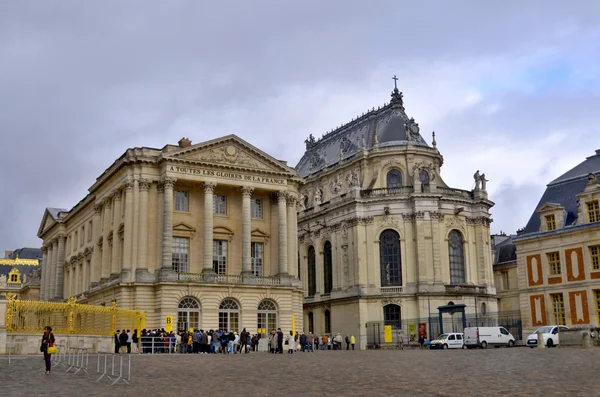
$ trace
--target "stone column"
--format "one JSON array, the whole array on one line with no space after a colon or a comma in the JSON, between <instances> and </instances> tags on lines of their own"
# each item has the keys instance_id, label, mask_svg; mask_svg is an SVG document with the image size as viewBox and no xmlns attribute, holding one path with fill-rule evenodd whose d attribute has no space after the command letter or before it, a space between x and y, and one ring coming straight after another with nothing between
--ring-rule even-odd
<instances>
[{"instance_id":1,"label":"stone column","mask_svg":"<svg viewBox=\"0 0 600 397\"><path fill-rule=\"evenodd\" d=\"M133 192L134 184L132 180L127 180L125 183L125 211L124 234L123 261L120 272L125 273L131 270L132 262L133 218ZM119 238L116 234L113 238ZM114 244L113 246L113 253L114 251Z\"/></svg>"},{"instance_id":2,"label":"stone column","mask_svg":"<svg viewBox=\"0 0 600 397\"><path fill-rule=\"evenodd\" d=\"M47 279L47 284L48 286L46 296L46 300L52 300L54 296L56 279L55 265L54 263L57 253L56 244L56 240L50 240L48 244L49 244L49 248L47 272L48 272Z\"/></svg>"},{"instance_id":3,"label":"stone column","mask_svg":"<svg viewBox=\"0 0 600 397\"><path fill-rule=\"evenodd\" d=\"M70 276L71 270L68 266L64 273L65 285L65 296L69 297L71 296L70 287Z\"/></svg>"},{"instance_id":4,"label":"stone column","mask_svg":"<svg viewBox=\"0 0 600 397\"><path fill-rule=\"evenodd\" d=\"M61 234L58 237L58 251L57 258L56 275L57 285L56 283L55 297L60 300L64 299L63 292L63 276L65 257L65 236Z\"/></svg>"},{"instance_id":5,"label":"stone column","mask_svg":"<svg viewBox=\"0 0 600 397\"><path fill-rule=\"evenodd\" d=\"M101 229L102 206L98 204L94 204L94 214L92 222L92 255L90 265L90 274L89 272L90 281L97 282L101 279L101 265L100 258L101 252L98 245L97 245Z\"/></svg>"},{"instance_id":6,"label":"stone column","mask_svg":"<svg viewBox=\"0 0 600 397\"><path fill-rule=\"evenodd\" d=\"M120 189L116 189L113 194L113 202L114 210L113 208L112 230L113 234L112 243L111 262L110 267L110 275L120 274L119 264L120 260L119 255L120 251L119 246L120 241L119 237L119 230L121 222L121 214L122 192Z\"/></svg>"},{"instance_id":7,"label":"stone column","mask_svg":"<svg viewBox=\"0 0 600 397\"><path fill-rule=\"evenodd\" d=\"M43 257L42 259L41 276L40 299L41 301L47 300L47 292L48 288L47 281L47 275L50 273L47 271L48 267L48 249L46 245L43 245L42 248Z\"/></svg>"},{"instance_id":8,"label":"stone column","mask_svg":"<svg viewBox=\"0 0 600 397\"><path fill-rule=\"evenodd\" d=\"M293 276L298 277L297 231L296 214L296 198L288 195L287 200L287 256L289 267L289 274Z\"/></svg>"},{"instance_id":9,"label":"stone column","mask_svg":"<svg viewBox=\"0 0 600 397\"><path fill-rule=\"evenodd\" d=\"M287 193L284 191L280 191L277 193L278 197L278 242L279 264L279 275L288 275L287 252L287 211L286 207L287 199Z\"/></svg>"},{"instance_id":10,"label":"stone column","mask_svg":"<svg viewBox=\"0 0 600 397\"><path fill-rule=\"evenodd\" d=\"M140 204L139 183L139 176L135 174L134 178L133 199L133 220L132 253L131 272L131 276L130 281L135 281L135 272L137 268L138 257L139 241L138 242L139 234L139 221L140 213L139 208Z\"/></svg>"},{"instance_id":11,"label":"stone column","mask_svg":"<svg viewBox=\"0 0 600 397\"><path fill-rule=\"evenodd\" d=\"M163 223L164 201L164 185L162 181L158 181L157 186L157 196L158 210L156 236L156 243L153 247L153 254L156 259L153 265L152 270L160 269L162 265L162 243ZM157 242L161 242L160 244Z\"/></svg>"},{"instance_id":12,"label":"stone column","mask_svg":"<svg viewBox=\"0 0 600 397\"><path fill-rule=\"evenodd\" d=\"M136 269L139 268L147 270L148 268L148 194L151 182L151 181L147 179L139 179L139 220L138 224L139 228L138 235L139 240L138 251L138 259L136 265ZM135 280L135 271L132 275L134 282Z\"/></svg>"},{"instance_id":13,"label":"stone column","mask_svg":"<svg viewBox=\"0 0 600 397\"><path fill-rule=\"evenodd\" d=\"M110 261L109 252L110 254L108 237L110 230L110 211L112 203L112 197L107 197L103 199L103 232L102 230L103 238L102 252L101 267L101 279L108 279L110 275Z\"/></svg>"},{"instance_id":14,"label":"stone column","mask_svg":"<svg viewBox=\"0 0 600 397\"><path fill-rule=\"evenodd\" d=\"M213 262L213 194L216 183L210 182L205 182L204 187L204 245L203 273L207 273L209 274L214 273Z\"/></svg>"},{"instance_id":15,"label":"stone column","mask_svg":"<svg viewBox=\"0 0 600 397\"><path fill-rule=\"evenodd\" d=\"M161 267L171 269L172 267L172 247L173 225L173 195L174 197L173 188L177 178L166 177L162 180L164 188L163 226L162 245L162 262Z\"/></svg>"},{"instance_id":16,"label":"stone column","mask_svg":"<svg viewBox=\"0 0 600 397\"><path fill-rule=\"evenodd\" d=\"M251 187L241 187L242 197L242 275L252 275L251 260L251 195L254 189Z\"/></svg>"},{"instance_id":17,"label":"stone column","mask_svg":"<svg viewBox=\"0 0 600 397\"><path fill-rule=\"evenodd\" d=\"M80 288L80 277L81 271L80 267L81 267L80 261L81 260L77 259L74 265L74 275L72 285L72 291L71 295L74 296L79 294Z\"/></svg>"}]
</instances>

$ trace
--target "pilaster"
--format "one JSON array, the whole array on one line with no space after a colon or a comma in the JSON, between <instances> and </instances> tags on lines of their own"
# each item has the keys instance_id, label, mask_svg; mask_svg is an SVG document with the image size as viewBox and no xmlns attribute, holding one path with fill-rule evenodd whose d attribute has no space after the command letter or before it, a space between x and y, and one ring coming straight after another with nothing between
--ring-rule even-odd
<instances>
[{"instance_id":1,"label":"pilaster","mask_svg":"<svg viewBox=\"0 0 600 397\"><path fill-rule=\"evenodd\" d=\"M62 300L64 299L63 292L63 273L65 258L65 235L61 234L58 237L58 251L57 255L56 278L57 282L54 297L57 299Z\"/></svg>"},{"instance_id":2,"label":"pilaster","mask_svg":"<svg viewBox=\"0 0 600 397\"><path fill-rule=\"evenodd\" d=\"M296 218L297 214L296 209L297 201L295 197L288 195L287 200L287 258L289 266L288 271L291 276L298 277L298 270L297 229L297 222Z\"/></svg>"},{"instance_id":3,"label":"pilaster","mask_svg":"<svg viewBox=\"0 0 600 397\"><path fill-rule=\"evenodd\" d=\"M203 268L203 273L210 274L214 273L213 264L213 200L214 188L216 187L216 183L210 182L205 182L204 187L204 245Z\"/></svg>"},{"instance_id":4,"label":"pilaster","mask_svg":"<svg viewBox=\"0 0 600 397\"><path fill-rule=\"evenodd\" d=\"M120 243L119 234L119 230L121 222L121 217L122 191L119 189L117 189L112 193L114 210L113 211L112 228L112 244L111 257L110 274L118 274L120 271L119 267L120 261L119 255L121 251L119 247Z\"/></svg>"},{"instance_id":5,"label":"pilaster","mask_svg":"<svg viewBox=\"0 0 600 397\"><path fill-rule=\"evenodd\" d=\"M248 275L252 273L251 262L251 195L254 189L251 187L243 187L239 189L242 191L242 275Z\"/></svg>"},{"instance_id":6,"label":"pilaster","mask_svg":"<svg viewBox=\"0 0 600 397\"><path fill-rule=\"evenodd\" d=\"M125 271L129 272L132 266L133 228L133 193L134 185L133 180L130 179L125 182L125 212L124 233L123 262L121 268L121 272Z\"/></svg>"},{"instance_id":7,"label":"pilaster","mask_svg":"<svg viewBox=\"0 0 600 397\"><path fill-rule=\"evenodd\" d=\"M173 188L177 178L167 177L162 179L164 191L163 223L162 250L162 261L161 268L166 269L172 269L172 248L173 226L173 195L174 197Z\"/></svg>"},{"instance_id":8,"label":"pilaster","mask_svg":"<svg viewBox=\"0 0 600 397\"><path fill-rule=\"evenodd\" d=\"M92 222L92 245L93 247L91 260L89 278L90 276L90 282L98 282L101 277L101 253L99 247L97 246L99 237L101 230L101 226L102 206L98 204L94 204L94 214Z\"/></svg>"},{"instance_id":9,"label":"pilaster","mask_svg":"<svg viewBox=\"0 0 600 397\"><path fill-rule=\"evenodd\" d=\"M133 227L132 234L133 232L132 243L132 252L131 273L131 277L130 281L135 281L135 272L137 268L138 264L139 246L139 232L140 210L140 176L141 170L137 170L136 174L134 175L133 202Z\"/></svg>"},{"instance_id":10,"label":"pilaster","mask_svg":"<svg viewBox=\"0 0 600 397\"><path fill-rule=\"evenodd\" d=\"M148 197L151 181L147 179L139 179L139 229L138 233L139 243L138 260L136 266L136 268L147 270L148 268L148 215Z\"/></svg>"},{"instance_id":11,"label":"pilaster","mask_svg":"<svg viewBox=\"0 0 600 397\"><path fill-rule=\"evenodd\" d=\"M277 193L278 201L278 246L279 268L279 275L288 275L287 250L287 193L284 191L280 191Z\"/></svg>"}]
</instances>

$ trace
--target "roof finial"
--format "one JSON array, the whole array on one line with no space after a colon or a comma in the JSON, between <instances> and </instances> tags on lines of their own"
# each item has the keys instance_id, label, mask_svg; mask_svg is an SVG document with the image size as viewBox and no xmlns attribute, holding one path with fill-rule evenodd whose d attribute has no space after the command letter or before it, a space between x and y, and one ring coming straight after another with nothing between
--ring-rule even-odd
<instances>
[{"instance_id":1,"label":"roof finial","mask_svg":"<svg viewBox=\"0 0 600 397\"><path fill-rule=\"evenodd\" d=\"M397 85L397 81L398 79L395 74L393 78L394 82L394 89L391 94L392 99L391 103L399 102L400 105L403 109L403 93L398 90Z\"/></svg>"},{"instance_id":2,"label":"roof finial","mask_svg":"<svg viewBox=\"0 0 600 397\"><path fill-rule=\"evenodd\" d=\"M394 83L395 87L394 91L395 91L399 90L397 88L397 81L398 79L395 74L392 79L394 80Z\"/></svg>"},{"instance_id":3,"label":"roof finial","mask_svg":"<svg viewBox=\"0 0 600 397\"><path fill-rule=\"evenodd\" d=\"M433 139L432 144L433 148L436 148L437 143L436 142L435 135L435 131L433 131L432 134Z\"/></svg>"}]
</instances>

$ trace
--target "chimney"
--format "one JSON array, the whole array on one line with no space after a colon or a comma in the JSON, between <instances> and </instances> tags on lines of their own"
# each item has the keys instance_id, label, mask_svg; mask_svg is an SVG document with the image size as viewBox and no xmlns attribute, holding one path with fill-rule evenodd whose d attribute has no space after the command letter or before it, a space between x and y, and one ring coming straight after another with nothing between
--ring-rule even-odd
<instances>
[{"instance_id":1,"label":"chimney","mask_svg":"<svg viewBox=\"0 0 600 397\"><path fill-rule=\"evenodd\" d=\"M180 148L186 147L190 147L192 145L192 141L189 140L189 138L185 138L185 137L178 141L178 144Z\"/></svg>"},{"instance_id":2,"label":"chimney","mask_svg":"<svg viewBox=\"0 0 600 397\"><path fill-rule=\"evenodd\" d=\"M14 252L11 250L5 250L4 259L9 259L11 254Z\"/></svg>"}]
</instances>

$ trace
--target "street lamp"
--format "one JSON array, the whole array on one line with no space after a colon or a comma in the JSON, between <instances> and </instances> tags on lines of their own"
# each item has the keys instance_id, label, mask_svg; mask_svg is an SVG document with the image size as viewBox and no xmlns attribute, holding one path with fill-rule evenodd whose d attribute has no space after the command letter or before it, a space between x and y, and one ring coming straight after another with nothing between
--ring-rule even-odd
<instances>
[{"instance_id":1,"label":"street lamp","mask_svg":"<svg viewBox=\"0 0 600 397\"><path fill-rule=\"evenodd\" d=\"M429 340L432 340L431 318L430 301L430 292L425 287L418 292L425 292L427 293L428 303L428 326Z\"/></svg>"}]
</instances>

